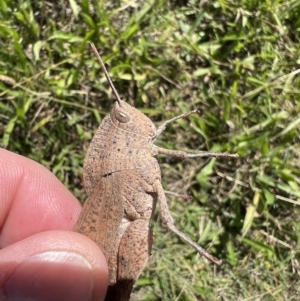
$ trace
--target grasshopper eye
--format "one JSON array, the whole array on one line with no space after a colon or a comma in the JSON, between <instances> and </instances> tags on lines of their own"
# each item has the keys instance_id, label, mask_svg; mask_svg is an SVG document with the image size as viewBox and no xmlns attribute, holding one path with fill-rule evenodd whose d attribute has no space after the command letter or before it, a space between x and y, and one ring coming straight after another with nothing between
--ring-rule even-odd
<instances>
[{"instance_id":1,"label":"grasshopper eye","mask_svg":"<svg viewBox=\"0 0 300 301\"><path fill-rule=\"evenodd\" d=\"M130 121L130 117L125 113L121 111L116 111L116 112L115 116L118 121L122 123L128 123Z\"/></svg>"}]
</instances>

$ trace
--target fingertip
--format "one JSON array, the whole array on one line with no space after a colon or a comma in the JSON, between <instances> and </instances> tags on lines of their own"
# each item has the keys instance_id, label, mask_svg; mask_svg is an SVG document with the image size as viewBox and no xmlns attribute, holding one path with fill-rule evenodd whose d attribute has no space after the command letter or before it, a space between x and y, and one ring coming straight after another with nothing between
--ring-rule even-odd
<instances>
[{"instance_id":1,"label":"fingertip","mask_svg":"<svg viewBox=\"0 0 300 301\"><path fill-rule=\"evenodd\" d=\"M75 301L92 300L104 300L108 283L108 270L105 257L101 251L95 243L86 237L78 233L65 231L50 231L34 235L19 242L5 248L0 251L0 268L2 275L0 278L0 300L1 298L1 290L4 295L3 297L12 300L24 299L49 301L52 300L71 300Z\"/></svg>"}]
</instances>

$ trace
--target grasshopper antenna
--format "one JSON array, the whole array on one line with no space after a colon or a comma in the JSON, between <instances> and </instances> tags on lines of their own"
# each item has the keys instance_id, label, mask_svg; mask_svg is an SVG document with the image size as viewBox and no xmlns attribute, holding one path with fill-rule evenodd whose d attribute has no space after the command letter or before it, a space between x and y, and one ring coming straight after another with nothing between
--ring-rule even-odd
<instances>
[{"instance_id":1,"label":"grasshopper antenna","mask_svg":"<svg viewBox=\"0 0 300 301\"><path fill-rule=\"evenodd\" d=\"M107 70L94 44L95 43L91 43L91 47L101 66L104 72L105 76L107 79L111 88L112 89L117 101L119 105L119 106L123 106L121 104L121 100L116 89L115 88L111 80Z\"/></svg>"}]
</instances>

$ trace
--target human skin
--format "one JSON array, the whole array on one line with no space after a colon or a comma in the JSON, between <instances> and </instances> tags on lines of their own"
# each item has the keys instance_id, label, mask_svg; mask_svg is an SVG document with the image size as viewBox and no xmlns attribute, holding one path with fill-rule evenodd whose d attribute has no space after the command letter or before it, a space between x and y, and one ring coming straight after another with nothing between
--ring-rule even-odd
<instances>
[{"instance_id":1,"label":"human skin","mask_svg":"<svg viewBox=\"0 0 300 301\"><path fill-rule=\"evenodd\" d=\"M0 277L0 300L43 300L47 301L60 300L69 301L104 300L108 283L108 270L105 258L98 246L91 240L80 234L72 231L81 211L81 206L79 202L49 170L34 161L0 148Z\"/></svg>"}]
</instances>

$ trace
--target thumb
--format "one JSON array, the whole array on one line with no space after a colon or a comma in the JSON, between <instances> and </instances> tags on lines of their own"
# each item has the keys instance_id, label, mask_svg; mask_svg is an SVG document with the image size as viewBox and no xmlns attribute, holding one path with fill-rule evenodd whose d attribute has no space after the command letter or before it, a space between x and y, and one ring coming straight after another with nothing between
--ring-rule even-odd
<instances>
[{"instance_id":1,"label":"thumb","mask_svg":"<svg viewBox=\"0 0 300 301\"><path fill-rule=\"evenodd\" d=\"M108 283L108 271L105 257L95 243L81 234L69 231L63 231L55 230L36 234L0 250L0 300L4 300L11 301L15 300L66 301L104 300Z\"/></svg>"}]
</instances>

